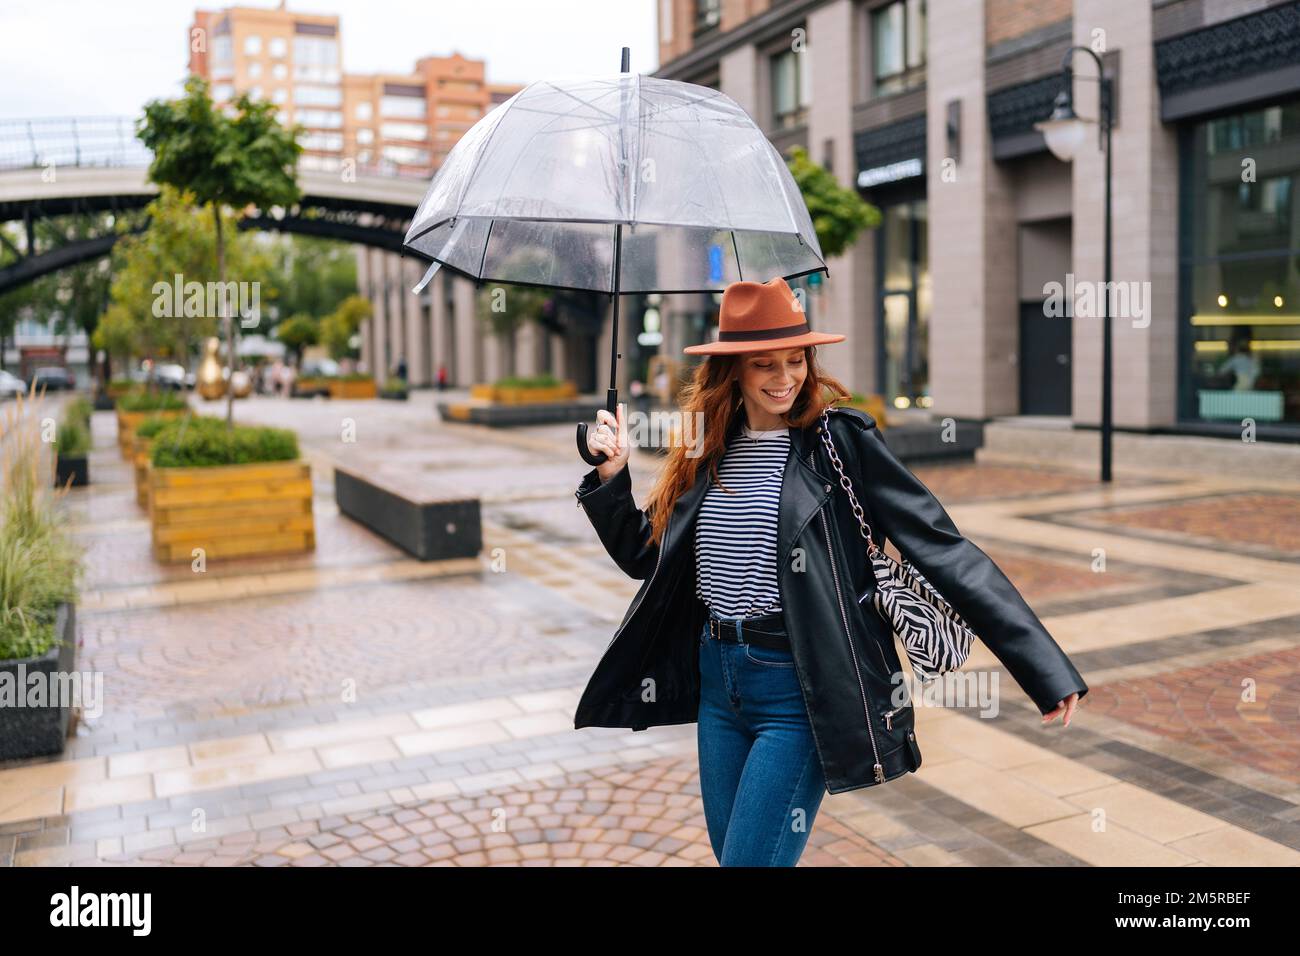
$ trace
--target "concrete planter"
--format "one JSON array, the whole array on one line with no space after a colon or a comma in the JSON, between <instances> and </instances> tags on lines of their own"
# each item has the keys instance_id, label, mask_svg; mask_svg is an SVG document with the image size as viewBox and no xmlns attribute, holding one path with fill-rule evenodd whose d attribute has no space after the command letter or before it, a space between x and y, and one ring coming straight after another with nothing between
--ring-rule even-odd
<instances>
[{"instance_id":1,"label":"concrete planter","mask_svg":"<svg viewBox=\"0 0 1300 956\"><path fill-rule=\"evenodd\" d=\"M0 760L23 759L62 753L67 738L72 702L59 692L59 675L70 675L75 671L77 654L75 616L75 604L62 604L57 611L55 631L61 641L45 654L35 658L0 660L0 687L7 687L20 697L23 705L5 699L0 707ZM47 688L57 699L46 699L43 704L27 706L31 676L40 673Z\"/></svg>"},{"instance_id":2,"label":"concrete planter","mask_svg":"<svg viewBox=\"0 0 1300 956\"><path fill-rule=\"evenodd\" d=\"M55 482L56 487L65 487L71 480L71 486L84 486L89 484L88 459L86 455L67 457L61 455L56 457Z\"/></svg>"},{"instance_id":3,"label":"concrete planter","mask_svg":"<svg viewBox=\"0 0 1300 956\"><path fill-rule=\"evenodd\" d=\"M147 468L148 504L155 560L168 563L192 561L194 548L202 548L207 558L306 552L315 548L310 464L300 460L184 468Z\"/></svg>"},{"instance_id":4,"label":"concrete planter","mask_svg":"<svg viewBox=\"0 0 1300 956\"><path fill-rule=\"evenodd\" d=\"M482 549L480 500L441 493L422 484L416 484L405 474L367 471L365 475L335 466L334 473L336 501L340 511L391 541L421 560L441 560L476 557Z\"/></svg>"}]
</instances>

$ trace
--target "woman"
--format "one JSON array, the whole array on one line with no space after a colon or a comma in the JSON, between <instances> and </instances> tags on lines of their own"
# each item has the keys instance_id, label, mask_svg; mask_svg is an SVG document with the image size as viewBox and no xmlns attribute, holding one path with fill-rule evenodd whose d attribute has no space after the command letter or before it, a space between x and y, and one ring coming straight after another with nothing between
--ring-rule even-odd
<instances>
[{"instance_id":1,"label":"woman","mask_svg":"<svg viewBox=\"0 0 1300 956\"><path fill-rule=\"evenodd\" d=\"M609 457L585 476L576 494L611 558L630 576L645 580L579 701L574 726L646 727L697 722L702 797L710 840L720 865L793 866L803 851L823 795L885 782L921 766L912 709L890 627L869 600L875 584L856 517L823 444L821 411L850 394L816 365L816 346L846 338L810 330L798 299L783 278L763 283L736 281L723 292L718 342L685 348L687 354L707 354L682 398L683 436L700 421L694 444L675 443L643 510L634 505L627 463L630 451L624 409L597 412L599 427L588 431L588 447ZM960 534L938 501L889 450L868 414L832 407L827 418L834 444L878 545L886 538L942 593L1039 707L1045 724L1060 714L1067 726L1088 686L993 560Z\"/></svg>"}]
</instances>

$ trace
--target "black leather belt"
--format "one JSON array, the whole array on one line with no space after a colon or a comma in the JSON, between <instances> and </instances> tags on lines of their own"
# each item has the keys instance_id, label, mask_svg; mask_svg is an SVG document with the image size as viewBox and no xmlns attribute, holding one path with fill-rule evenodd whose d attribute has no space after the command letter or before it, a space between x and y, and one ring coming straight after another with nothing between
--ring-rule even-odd
<instances>
[{"instance_id":1,"label":"black leather belt","mask_svg":"<svg viewBox=\"0 0 1300 956\"><path fill-rule=\"evenodd\" d=\"M711 615L707 617L708 637L731 643L749 643L762 647L779 650L790 650L790 643L785 630L783 613L775 613L747 618L718 618Z\"/></svg>"}]
</instances>

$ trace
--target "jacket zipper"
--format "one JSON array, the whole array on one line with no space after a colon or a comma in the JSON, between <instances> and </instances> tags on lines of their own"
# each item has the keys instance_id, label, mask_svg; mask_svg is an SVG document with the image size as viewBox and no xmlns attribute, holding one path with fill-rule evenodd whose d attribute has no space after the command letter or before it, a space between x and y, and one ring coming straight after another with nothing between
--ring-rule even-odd
<instances>
[{"instance_id":1,"label":"jacket zipper","mask_svg":"<svg viewBox=\"0 0 1300 956\"><path fill-rule=\"evenodd\" d=\"M819 509L837 597L837 602L847 641L854 664L864 710L864 715L875 761L873 769L876 782L883 783L885 779L883 767L881 763L872 725L870 700L862 679L843 602L843 598L829 532L829 526L824 505ZM809 453L809 467L813 465L815 449Z\"/></svg>"}]
</instances>

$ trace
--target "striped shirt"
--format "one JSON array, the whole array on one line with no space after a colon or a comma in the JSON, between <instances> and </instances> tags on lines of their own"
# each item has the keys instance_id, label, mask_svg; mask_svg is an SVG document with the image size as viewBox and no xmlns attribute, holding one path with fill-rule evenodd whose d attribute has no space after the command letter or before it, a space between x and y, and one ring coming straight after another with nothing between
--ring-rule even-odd
<instances>
[{"instance_id":1,"label":"striped shirt","mask_svg":"<svg viewBox=\"0 0 1300 956\"><path fill-rule=\"evenodd\" d=\"M791 445L788 427L758 432L745 425L727 449L718 467L719 479L731 493L712 483L706 492L699 511L695 535L697 574L697 595L718 617L748 617L780 610L777 577L777 519L784 468Z\"/></svg>"}]
</instances>

